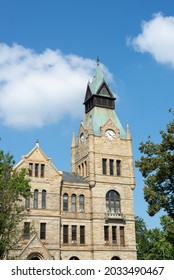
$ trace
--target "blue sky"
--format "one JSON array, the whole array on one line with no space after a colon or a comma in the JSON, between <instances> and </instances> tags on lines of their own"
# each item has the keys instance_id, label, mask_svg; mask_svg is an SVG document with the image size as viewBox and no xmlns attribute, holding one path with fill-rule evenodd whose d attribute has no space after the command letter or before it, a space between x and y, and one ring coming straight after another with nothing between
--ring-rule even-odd
<instances>
[{"instance_id":1,"label":"blue sky","mask_svg":"<svg viewBox=\"0 0 174 280\"><path fill-rule=\"evenodd\" d=\"M124 127L129 123L133 141L134 160L139 159L140 155L138 149L140 141L146 141L148 135L151 135L155 142L160 141L159 130L165 129L166 125L171 119L168 109L173 107L174 77L174 2L170 0L74 0L0 0L0 133L1 139L0 148L13 154L17 162L35 146L36 139L39 139L40 145L47 156L51 158L58 169L70 171L70 151L72 131L78 132L80 122L84 116L83 102L87 83L94 76L96 58L99 57L107 80L112 90L117 97L116 112ZM143 197L143 179L139 171L135 168L136 184L136 189L134 193L135 207L135 214L143 218L149 227L159 226L159 214L153 218L148 217L146 204Z\"/></svg>"}]
</instances>

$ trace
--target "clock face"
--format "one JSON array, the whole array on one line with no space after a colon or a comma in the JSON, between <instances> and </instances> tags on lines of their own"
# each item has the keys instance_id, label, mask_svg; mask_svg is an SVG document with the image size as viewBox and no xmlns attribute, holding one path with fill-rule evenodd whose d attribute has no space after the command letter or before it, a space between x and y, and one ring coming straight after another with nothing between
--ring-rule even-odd
<instances>
[{"instance_id":1,"label":"clock face","mask_svg":"<svg viewBox=\"0 0 174 280\"><path fill-rule=\"evenodd\" d=\"M116 135L116 134L113 130L109 129L107 129L105 133L107 139L110 140L114 140Z\"/></svg>"},{"instance_id":2,"label":"clock face","mask_svg":"<svg viewBox=\"0 0 174 280\"><path fill-rule=\"evenodd\" d=\"M80 136L80 141L83 142L84 140L84 134L82 132Z\"/></svg>"}]
</instances>

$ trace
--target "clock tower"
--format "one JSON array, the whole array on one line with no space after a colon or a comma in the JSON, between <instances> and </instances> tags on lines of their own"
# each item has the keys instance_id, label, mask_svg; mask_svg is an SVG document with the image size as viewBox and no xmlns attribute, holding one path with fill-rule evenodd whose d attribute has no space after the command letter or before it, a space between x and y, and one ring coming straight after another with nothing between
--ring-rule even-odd
<instances>
[{"instance_id":1,"label":"clock tower","mask_svg":"<svg viewBox=\"0 0 174 280\"><path fill-rule=\"evenodd\" d=\"M83 122L81 122L77 138L73 133L72 144L72 173L75 173L88 180L91 191L91 246L93 255L93 259L136 259L135 222L134 216L133 191L135 186L132 149L132 141L128 124L125 131L115 112L115 98L110 88L105 80L99 61L97 60L96 73L92 81L88 83L86 91L84 103L85 109L85 114Z\"/></svg>"}]
</instances>

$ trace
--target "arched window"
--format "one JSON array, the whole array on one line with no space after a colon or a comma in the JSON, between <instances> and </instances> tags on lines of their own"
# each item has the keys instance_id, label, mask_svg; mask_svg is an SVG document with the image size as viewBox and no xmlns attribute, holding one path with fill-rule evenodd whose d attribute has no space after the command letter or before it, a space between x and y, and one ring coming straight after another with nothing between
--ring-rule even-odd
<instances>
[{"instance_id":1,"label":"arched window","mask_svg":"<svg viewBox=\"0 0 174 280\"><path fill-rule=\"evenodd\" d=\"M63 211L68 211L68 195L66 192L63 196Z\"/></svg>"},{"instance_id":2,"label":"arched window","mask_svg":"<svg viewBox=\"0 0 174 280\"><path fill-rule=\"evenodd\" d=\"M28 255L27 260L43 260L44 258L40 253L36 252L29 254L29 257Z\"/></svg>"},{"instance_id":3,"label":"arched window","mask_svg":"<svg viewBox=\"0 0 174 280\"><path fill-rule=\"evenodd\" d=\"M42 190L42 209L45 209L46 207L46 190Z\"/></svg>"},{"instance_id":4,"label":"arched window","mask_svg":"<svg viewBox=\"0 0 174 280\"><path fill-rule=\"evenodd\" d=\"M111 190L107 192L106 197L106 208L108 212L116 213L120 213L121 212L120 209L120 197L119 193L114 190Z\"/></svg>"},{"instance_id":5,"label":"arched window","mask_svg":"<svg viewBox=\"0 0 174 280\"><path fill-rule=\"evenodd\" d=\"M38 191L36 188L34 191L34 208L38 208Z\"/></svg>"},{"instance_id":6,"label":"arched window","mask_svg":"<svg viewBox=\"0 0 174 280\"><path fill-rule=\"evenodd\" d=\"M84 212L84 195L81 194L79 197L79 200L80 212Z\"/></svg>"},{"instance_id":7,"label":"arched window","mask_svg":"<svg viewBox=\"0 0 174 280\"><path fill-rule=\"evenodd\" d=\"M121 260L118 256L114 256L110 259L113 260Z\"/></svg>"},{"instance_id":8,"label":"arched window","mask_svg":"<svg viewBox=\"0 0 174 280\"><path fill-rule=\"evenodd\" d=\"M74 194L72 194L71 199L71 210L72 212L76 212L76 195Z\"/></svg>"},{"instance_id":9,"label":"arched window","mask_svg":"<svg viewBox=\"0 0 174 280\"><path fill-rule=\"evenodd\" d=\"M75 256L73 256L68 260L79 260L79 258Z\"/></svg>"}]
</instances>

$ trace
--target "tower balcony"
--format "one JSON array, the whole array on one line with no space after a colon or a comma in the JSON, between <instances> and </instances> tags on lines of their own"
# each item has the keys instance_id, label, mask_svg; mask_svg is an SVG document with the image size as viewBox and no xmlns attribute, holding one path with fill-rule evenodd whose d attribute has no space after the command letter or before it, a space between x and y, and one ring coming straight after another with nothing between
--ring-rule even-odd
<instances>
[{"instance_id":1,"label":"tower balcony","mask_svg":"<svg viewBox=\"0 0 174 280\"><path fill-rule=\"evenodd\" d=\"M111 211L107 211L105 214L105 220L125 220L125 217L123 213L122 213L118 210L114 211L116 212Z\"/></svg>"}]
</instances>

